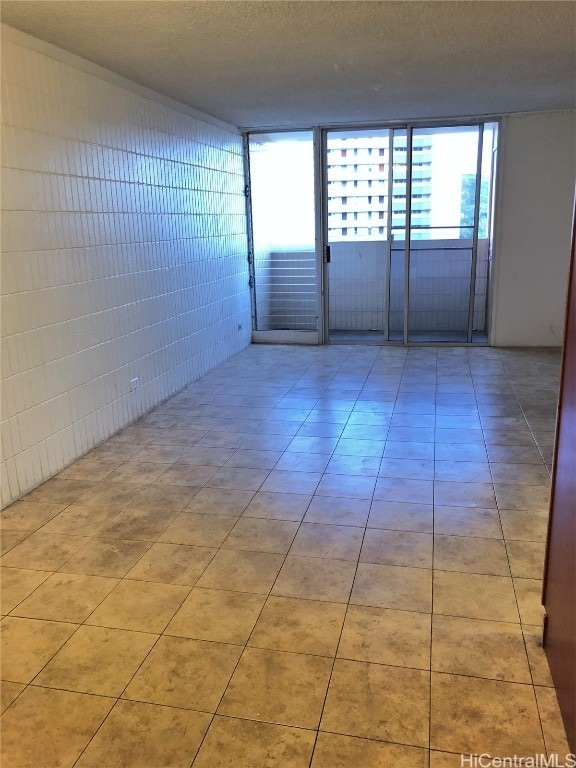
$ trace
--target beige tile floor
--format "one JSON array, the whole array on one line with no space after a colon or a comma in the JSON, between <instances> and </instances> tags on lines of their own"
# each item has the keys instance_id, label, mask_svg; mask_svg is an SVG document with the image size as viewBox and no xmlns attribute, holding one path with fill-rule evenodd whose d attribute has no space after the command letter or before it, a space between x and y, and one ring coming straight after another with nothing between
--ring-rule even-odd
<instances>
[{"instance_id":1,"label":"beige tile floor","mask_svg":"<svg viewBox=\"0 0 576 768\"><path fill-rule=\"evenodd\" d=\"M2 652L3 766L49 768L184 768L255 767L304 768L441 767L460 765L460 753L488 753L501 756L568 752L541 640L540 594L559 365L557 352L452 348L307 347L249 347L2 512Z\"/></svg>"}]
</instances>

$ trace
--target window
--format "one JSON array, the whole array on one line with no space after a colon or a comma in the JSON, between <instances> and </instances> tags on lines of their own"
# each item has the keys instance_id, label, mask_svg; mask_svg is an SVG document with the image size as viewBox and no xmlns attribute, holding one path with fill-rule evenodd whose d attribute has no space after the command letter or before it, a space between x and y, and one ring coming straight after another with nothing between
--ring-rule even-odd
<instances>
[{"instance_id":1,"label":"window","mask_svg":"<svg viewBox=\"0 0 576 768\"><path fill-rule=\"evenodd\" d=\"M384 211L379 211L379 219L384 219Z\"/></svg>"},{"instance_id":2,"label":"window","mask_svg":"<svg viewBox=\"0 0 576 768\"><path fill-rule=\"evenodd\" d=\"M334 231L334 241L343 240L363 239L368 236L372 239L378 238L378 208L385 208L387 197L385 193L388 183L390 129L370 130L363 134L361 130L352 130L350 136L346 136L340 131L328 132L326 148L327 152L326 182L335 181L336 187L329 189L329 195L327 216L333 211L336 215L334 223L338 222ZM346 147L348 160L341 159L340 155L342 147ZM383 193L384 205L377 205L379 193ZM350 213L346 218L345 212ZM348 185L345 189L345 180Z\"/></svg>"},{"instance_id":3,"label":"window","mask_svg":"<svg viewBox=\"0 0 576 768\"><path fill-rule=\"evenodd\" d=\"M380 196L379 197L378 202L382 204L383 202L384 204L384 199L385 199L383 195L382 195Z\"/></svg>"},{"instance_id":4,"label":"window","mask_svg":"<svg viewBox=\"0 0 576 768\"><path fill-rule=\"evenodd\" d=\"M340 152L342 157L346 157L347 153L347 150L342 148Z\"/></svg>"},{"instance_id":5,"label":"window","mask_svg":"<svg viewBox=\"0 0 576 768\"><path fill-rule=\"evenodd\" d=\"M294 308L289 313L282 310L281 319L269 312L259 311L256 328L260 331L288 330L313 330L317 328L316 269L314 203L314 159L312 131L249 134L248 141L251 183L252 237L254 248L253 288L257 305ZM299 260L291 260L285 256L294 251L298 252ZM295 179L297 183L286 183L286 178ZM273 254L283 255L279 260L274 259Z\"/></svg>"}]
</instances>

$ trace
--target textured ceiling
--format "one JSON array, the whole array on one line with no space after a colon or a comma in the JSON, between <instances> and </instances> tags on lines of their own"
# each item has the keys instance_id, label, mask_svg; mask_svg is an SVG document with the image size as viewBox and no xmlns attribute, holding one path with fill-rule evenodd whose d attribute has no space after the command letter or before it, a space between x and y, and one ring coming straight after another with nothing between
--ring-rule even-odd
<instances>
[{"instance_id":1,"label":"textured ceiling","mask_svg":"<svg viewBox=\"0 0 576 768\"><path fill-rule=\"evenodd\" d=\"M72 0L2 0L2 21L182 102L240 127L270 127L489 114L574 107L575 97L576 5L573 1L509 2L476 0L439 2L425 1L271 0L207 0L146 0Z\"/></svg>"}]
</instances>

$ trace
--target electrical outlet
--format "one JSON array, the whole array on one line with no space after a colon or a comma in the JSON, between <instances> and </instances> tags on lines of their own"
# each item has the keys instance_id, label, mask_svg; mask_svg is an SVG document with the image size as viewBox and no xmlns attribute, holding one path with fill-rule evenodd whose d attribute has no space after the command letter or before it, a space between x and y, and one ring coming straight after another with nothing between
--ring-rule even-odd
<instances>
[{"instance_id":1,"label":"electrical outlet","mask_svg":"<svg viewBox=\"0 0 576 768\"><path fill-rule=\"evenodd\" d=\"M137 377L130 380L130 388L132 391L136 389L138 387L139 383L139 379Z\"/></svg>"}]
</instances>

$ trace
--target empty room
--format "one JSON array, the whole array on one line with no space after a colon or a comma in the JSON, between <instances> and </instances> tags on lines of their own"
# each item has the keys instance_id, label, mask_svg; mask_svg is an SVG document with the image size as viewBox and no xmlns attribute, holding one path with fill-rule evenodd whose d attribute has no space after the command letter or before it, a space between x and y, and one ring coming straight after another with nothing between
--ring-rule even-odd
<instances>
[{"instance_id":1,"label":"empty room","mask_svg":"<svg viewBox=\"0 0 576 768\"><path fill-rule=\"evenodd\" d=\"M575 488L576 301L573 222L576 173L576 3L410 0L3 0L1 7L2 142L0 635L1 753L5 768L419 768L576 765Z\"/></svg>"}]
</instances>

